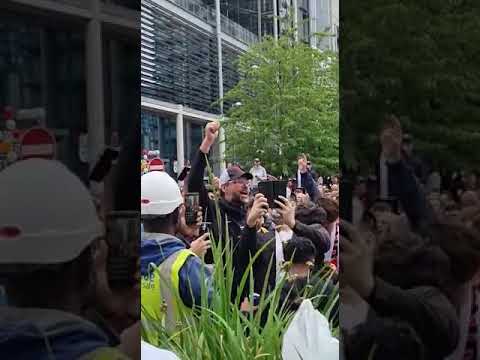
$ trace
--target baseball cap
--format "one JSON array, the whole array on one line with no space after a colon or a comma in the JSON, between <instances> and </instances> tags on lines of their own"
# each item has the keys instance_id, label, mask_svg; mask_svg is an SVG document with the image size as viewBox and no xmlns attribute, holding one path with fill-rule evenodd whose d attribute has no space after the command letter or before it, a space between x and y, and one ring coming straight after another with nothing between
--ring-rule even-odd
<instances>
[{"instance_id":1,"label":"baseball cap","mask_svg":"<svg viewBox=\"0 0 480 360\"><path fill-rule=\"evenodd\" d=\"M234 165L235 166L231 166L224 171L220 177L220 184L223 185L227 183L229 181L236 180L240 178L244 178L249 180L253 179L253 175L249 173L244 171L238 166Z\"/></svg>"},{"instance_id":2,"label":"baseball cap","mask_svg":"<svg viewBox=\"0 0 480 360\"><path fill-rule=\"evenodd\" d=\"M402 138L402 142L405 143L411 143L412 141L412 136L410 134L406 133L404 133Z\"/></svg>"}]
</instances>

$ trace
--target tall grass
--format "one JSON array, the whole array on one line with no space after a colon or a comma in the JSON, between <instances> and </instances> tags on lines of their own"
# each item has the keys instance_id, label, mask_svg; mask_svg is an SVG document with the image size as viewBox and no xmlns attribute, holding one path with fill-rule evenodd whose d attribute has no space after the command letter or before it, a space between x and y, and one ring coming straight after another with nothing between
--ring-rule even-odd
<instances>
[{"instance_id":1,"label":"tall grass","mask_svg":"<svg viewBox=\"0 0 480 360\"><path fill-rule=\"evenodd\" d=\"M263 246L250 261L246 271L243 275L235 302L231 301L233 281L233 254L226 220L224 229L212 243L212 251L215 266L212 273L214 292L210 305L207 301L207 282L202 280L202 304L196 307L192 313L181 313L176 330L169 334L166 330L161 320L147 313L142 305L142 337L144 337L147 324L158 333L159 347L175 352L182 360L217 360L221 359L238 360L269 359L281 359L281 352L283 336L294 314L288 309L287 302L282 299L281 292L286 280L281 280L272 291L267 292L267 282L265 281L257 310L244 313L240 310L241 295L249 279L248 297L253 299L253 263L269 244ZM338 288L329 289L330 295L326 296L327 286L333 274L332 270L327 270L318 275L317 280L307 287L303 295L311 299L326 317L330 318L338 300ZM217 201L216 206L217 223L221 224L220 210ZM338 335L338 324L332 324L332 332ZM274 265L271 259L267 267L270 272Z\"/></svg>"}]
</instances>

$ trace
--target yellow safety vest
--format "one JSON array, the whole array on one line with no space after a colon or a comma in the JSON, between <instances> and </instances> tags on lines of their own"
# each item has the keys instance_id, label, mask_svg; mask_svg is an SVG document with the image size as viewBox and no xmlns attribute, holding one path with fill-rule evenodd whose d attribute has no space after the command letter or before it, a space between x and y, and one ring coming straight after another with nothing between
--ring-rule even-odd
<instances>
[{"instance_id":1,"label":"yellow safety vest","mask_svg":"<svg viewBox=\"0 0 480 360\"><path fill-rule=\"evenodd\" d=\"M143 340L155 346L159 346L158 336L158 332L164 329L169 333L173 333L182 316L189 315L191 310L183 304L180 296L179 287L179 276L180 270L190 256L196 256L191 250L183 249L172 254L157 267L152 263L147 275L142 277L141 283L142 287L141 292L141 318L143 331L142 336Z\"/></svg>"}]
</instances>

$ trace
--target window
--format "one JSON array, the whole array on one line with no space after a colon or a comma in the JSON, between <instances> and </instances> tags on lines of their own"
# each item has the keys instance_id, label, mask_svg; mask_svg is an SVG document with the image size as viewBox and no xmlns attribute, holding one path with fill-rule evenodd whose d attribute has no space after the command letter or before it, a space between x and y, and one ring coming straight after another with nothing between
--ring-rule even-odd
<instances>
[{"instance_id":1,"label":"window","mask_svg":"<svg viewBox=\"0 0 480 360\"><path fill-rule=\"evenodd\" d=\"M10 17L5 12L0 18L0 41L3 45L0 50L0 109L11 105L15 110L39 108L44 115L37 115L32 119L17 119L17 129L26 129L40 121L55 134L57 142L57 159L66 163L69 168L85 180L88 173L88 164L81 159L79 153L80 134L87 132L85 69L84 29L69 26L41 24L29 15Z\"/></svg>"}]
</instances>

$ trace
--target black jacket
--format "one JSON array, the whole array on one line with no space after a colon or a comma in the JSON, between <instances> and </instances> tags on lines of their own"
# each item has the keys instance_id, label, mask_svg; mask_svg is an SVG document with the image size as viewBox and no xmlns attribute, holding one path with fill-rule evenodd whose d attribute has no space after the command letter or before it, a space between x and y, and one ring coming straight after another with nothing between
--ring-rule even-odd
<instances>
[{"instance_id":1,"label":"black jacket","mask_svg":"<svg viewBox=\"0 0 480 360\"><path fill-rule=\"evenodd\" d=\"M243 275L247 269L250 261L250 254L254 253L256 236L255 229L248 228L245 223L246 219L246 212L244 208L235 204L230 203L221 198L218 203L220 215L220 223L217 219L215 201L210 200L208 193L203 181L205 170L207 163L207 155L202 153L199 149L193 161L191 169L186 182L188 192L198 192L200 195L200 206L202 206L204 214L207 213L207 222L211 222L211 227L214 237L213 241L225 243L226 228L225 225L228 220L228 232L230 244L233 254L233 270L232 301L236 299L237 289L240 284ZM213 263L213 257L211 251L208 251L205 257L205 263ZM247 281L246 285L242 292L242 299L248 292L249 286Z\"/></svg>"},{"instance_id":2,"label":"black jacket","mask_svg":"<svg viewBox=\"0 0 480 360\"><path fill-rule=\"evenodd\" d=\"M265 279L269 278L266 283L268 291L274 288L276 283L276 263L275 240L275 230L272 229L264 234L257 232L256 237L256 247L252 257L260 250L264 248L254 263L254 289L259 295L263 291L265 284ZM315 247L317 252L315 261L316 263L315 269L318 270L323 267L324 255L330 248L330 237L328 233L322 226L317 224L307 225L300 222L296 221L293 231L294 235L307 238L311 240Z\"/></svg>"},{"instance_id":3,"label":"black jacket","mask_svg":"<svg viewBox=\"0 0 480 360\"><path fill-rule=\"evenodd\" d=\"M315 203L318 199L320 196L320 192L317 185L315 180L311 172L309 171L305 171L307 172L301 174L301 187L303 187L306 191L310 197L310 200ZM298 179L298 172L291 177L297 179L297 185L299 184Z\"/></svg>"},{"instance_id":4,"label":"black jacket","mask_svg":"<svg viewBox=\"0 0 480 360\"><path fill-rule=\"evenodd\" d=\"M354 335L347 340L347 359L367 358L375 343L378 350L372 360L418 359L433 360L442 359L455 350L459 336L458 318L455 309L448 296L450 290L448 285L453 283L449 259L442 249L426 240L424 244L412 238L412 242L407 244L407 238L402 244L384 243L377 251L375 264L376 284L373 292L368 300L371 308L367 321L358 327ZM391 194L398 198L411 224L417 232L423 233L433 221L433 213L410 166L404 160L388 165Z\"/></svg>"}]
</instances>

